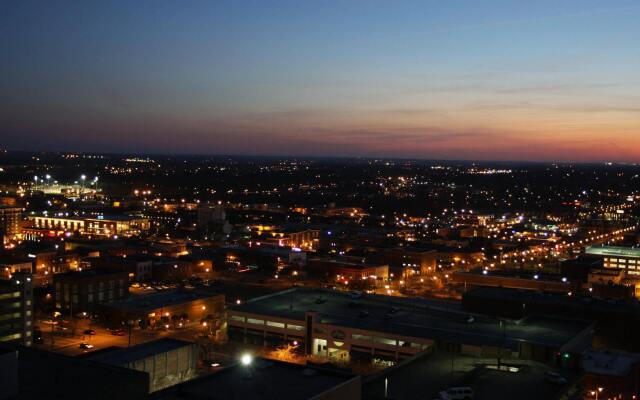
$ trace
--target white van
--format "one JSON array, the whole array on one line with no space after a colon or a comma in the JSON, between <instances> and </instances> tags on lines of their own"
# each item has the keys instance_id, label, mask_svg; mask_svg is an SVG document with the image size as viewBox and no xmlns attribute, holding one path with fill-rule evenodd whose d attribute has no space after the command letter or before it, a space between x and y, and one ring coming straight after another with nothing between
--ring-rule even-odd
<instances>
[{"instance_id":1,"label":"white van","mask_svg":"<svg viewBox=\"0 0 640 400\"><path fill-rule=\"evenodd\" d=\"M474 397L474 391L469 387L452 387L438 393L441 400L472 400Z\"/></svg>"}]
</instances>

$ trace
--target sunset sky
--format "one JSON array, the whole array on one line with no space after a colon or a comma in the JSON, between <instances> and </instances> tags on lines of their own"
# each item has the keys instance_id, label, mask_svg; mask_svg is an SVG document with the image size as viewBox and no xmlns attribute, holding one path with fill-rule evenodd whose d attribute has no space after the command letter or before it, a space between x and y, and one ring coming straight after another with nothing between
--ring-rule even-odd
<instances>
[{"instance_id":1,"label":"sunset sky","mask_svg":"<svg viewBox=\"0 0 640 400\"><path fill-rule=\"evenodd\" d=\"M363 156L438 159L574 161L640 161L640 1L501 1L309 0L275 1L214 0L204 1L15 1L0 2L0 147L19 150L75 150L79 151L317 156Z\"/></svg>"}]
</instances>

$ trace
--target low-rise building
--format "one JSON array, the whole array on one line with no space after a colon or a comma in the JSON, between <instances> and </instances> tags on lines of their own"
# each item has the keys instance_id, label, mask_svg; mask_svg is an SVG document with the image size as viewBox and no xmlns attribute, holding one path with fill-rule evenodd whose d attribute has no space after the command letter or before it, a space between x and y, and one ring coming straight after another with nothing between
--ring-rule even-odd
<instances>
[{"instance_id":1,"label":"low-rise building","mask_svg":"<svg viewBox=\"0 0 640 400\"><path fill-rule=\"evenodd\" d=\"M640 394L640 354L608 349L591 349L585 352L582 363L585 374L584 381L584 386L587 392L592 392L599 391L599 398L615 398L632 399L637 398Z\"/></svg>"},{"instance_id":2,"label":"low-rise building","mask_svg":"<svg viewBox=\"0 0 640 400\"><path fill-rule=\"evenodd\" d=\"M217 373L203 376L168 389L158 394L158 400L203 399L209 398L226 399L271 400L303 400L307 399L322 400L336 400L341 399L358 400L362 398L361 391L362 382L360 377L343 372L324 369L311 366L301 365L245 356L243 362L223 369Z\"/></svg>"},{"instance_id":3,"label":"low-rise building","mask_svg":"<svg viewBox=\"0 0 640 400\"><path fill-rule=\"evenodd\" d=\"M323 275L349 281L360 280L368 278L384 280L389 278L389 266L385 264L379 264L365 261L359 262L352 258L346 259L316 258L312 258L307 261L306 269L311 273L317 275Z\"/></svg>"},{"instance_id":4,"label":"low-rise building","mask_svg":"<svg viewBox=\"0 0 640 400\"><path fill-rule=\"evenodd\" d=\"M176 290L143 296L139 296L103 305L101 309L107 321L117 326L123 321L137 321L142 329L160 327L171 328L180 323L186 324L191 323L197 324L208 323L202 329L207 332L211 332L218 339L224 338L224 321L225 299L224 295L209 293L193 290Z\"/></svg>"},{"instance_id":5,"label":"low-rise building","mask_svg":"<svg viewBox=\"0 0 640 400\"><path fill-rule=\"evenodd\" d=\"M278 345L295 341L304 348L306 354L339 361L348 361L352 359L385 360L393 361L436 349L441 349L475 356L531 359L551 363L557 362L557 354L580 354L590 342L592 331L589 321L551 318L533 315L516 322L467 313L446 303L416 298L412 299L373 295L364 296L329 290L297 288L265 296L228 308L229 338L261 345Z\"/></svg>"},{"instance_id":6,"label":"low-rise building","mask_svg":"<svg viewBox=\"0 0 640 400\"><path fill-rule=\"evenodd\" d=\"M101 215L88 217L80 216L54 215L30 215L28 218L31 222L34 228L83 234L87 235L104 236L135 236L150 229L150 226L148 218L126 215Z\"/></svg>"},{"instance_id":7,"label":"low-rise building","mask_svg":"<svg viewBox=\"0 0 640 400\"><path fill-rule=\"evenodd\" d=\"M94 355L86 357L93 361L147 373L149 380L149 392L154 392L192 379L197 376L198 348L195 343L169 338L164 338L127 348L121 348L108 351L98 352Z\"/></svg>"},{"instance_id":8,"label":"low-rise building","mask_svg":"<svg viewBox=\"0 0 640 400\"><path fill-rule=\"evenodd\" d=\"M591 246L585 249L586 254L602 258L604 263L604 268L619 269L624 270L627 275L634 276L640 279L640 248L636 248L612 246L595 247Z\"/></svg>"},{"instance_id":9,"label":"low-rise building","mask_svg":"<svg viewBox=\"0 0 640 400\"><path fill-rule=\"evenodd\" d=\"M129 293L128 290L129 286L128 273L125 271L110 269L88 269L80 271L75 271L54 275L55 304L57 309L68 311L75 314L85 311L93 311L100 304L121 300L127 298Z\"/></svg>"}]
</instances>

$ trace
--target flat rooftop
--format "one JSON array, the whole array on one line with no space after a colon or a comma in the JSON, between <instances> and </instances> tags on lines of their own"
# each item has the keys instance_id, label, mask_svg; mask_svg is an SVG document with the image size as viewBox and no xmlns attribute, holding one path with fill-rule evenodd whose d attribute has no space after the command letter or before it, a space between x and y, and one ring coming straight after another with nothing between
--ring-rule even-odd
<instances>
[{"instance_id":1,"label":"flat rooftop","mask_svg":"<svg viewBox=\"0 0 640 400\"><path fill-rule=\"evenodd\" d=\"M212 375L204 376L169 389L161 393L158 399L237 399L268 400L309 399L327 391L353 379L359 379L352 375L299 365L256 358L249 367L242 365L234 365Z\"/></svg>"},{"instance_id":2,"label":"flat rooftop","mask_svg":"<svg viewBox=\"0 0 640 400\"><path fill-rule=\"evenodd\" d=\"M220 294L214 293L205 293L193 291L179 290L165 292L141 296L133 297L104 305L107 307L121 310L142 312L143 313L148 313L163 307L168 307L202 299L218 296Z\"/></svg>"},{"instance_id":3,"label":"flat rooftop","mask_svg":"<svg viewBox=\"0 0 640 400\"><path fill-rule=\"evenodd\" d=\"M80 271L71 271L54 275L54 278L73 277L81 278L88 277L98 276L115 275L126 275L126 272L118 269L102 268L91 268L89 269L84 269Z\"/></svg>"},{"instance_id":4,"label":"flat rooftop","mask_svg":"<svg viewBox=\"0 0 640 400\"><path fill-rule=\"evenodd\" d=\"M180 348L194 345L193 343L170 338L164 338L144 343L127 348L119 348L102 352L98 352L95 354L89 354L86 358L94 361L116 366L123 366L131 362L148 358L152 356L169 352Z\"/></svg>"},{"instance_id":5,"label":"flat rooftop","mask_svg":"<svg viewBox=\"0 0 640 400\"><path fill-rule=\"evenodd\" d=\"M322 289L296 288L248 301L243 304L228 307L232 311L303 321L306 311L318 311L320 323L335 325L376 332L429 339L439 339L463 344L478 345L505 346L517 350L521 341L555 347L561 347L592 324L588 321L556 318L533 315L519 321L506 321L495 318L463 311L457 303L453 304L419 298L404 298L369 294L355 300L349 293Z\"/></svg>"},{"instance_id":6,"label":"flat rooftop","mask_svg":"<svg viewBox=\"0 0 640 400\"><path fill-rule=\"evenodd\" d=\"M625 377L630 375L635 365L640 364L640 354L632 353L621 351L605 349L589 349L584 355L582 362L583 369L588 373L601 375Z\"/></svg>"},{"instance_id":7,"label":"flat rooftop","mask_svg":"<svg viewBox=\"0 0 640 400\"><path fill-rule=\"evenodd\" d=\"M107 215L87 216L82 218L88 220L107 221L130 221L142 219L146 219L143 217L141 217L129 215L119 215L115 214L117 215Z\"/></svg>"},{"instance_id":8,"label":"flat rooftop","mask_svg":"<svg viewBox=\"0 0 640 400\"><path fill-rule=\"evenodd\" d=\"M592 246L585 248L585 253L594 255L611 256L620 256L629 257L640 258L640 248L636 248L615 246L591 247Z\"/></svg>"},{"instance_id":9,"label":"flat rooftop","mask_svg":"<svg viewBox=\"0 0 640 400\"><path fill-rule=\"evenodd\" d=\"M476 399L506 400L524 400L557 399L563 387L544 383L544 373L550 369L549 365L533 361L510 360L505 363L521 368L518 373L509 373L485 368L486 365L496 365L496 358L481 358L448 353L423 354L415 358L406 360L393 368L390 368L371 378L365 380L363 387L364 398L382 400L384 396L385 377L387 381L388 399L400 400L433 399L438 398L438 392L449 387L469 386L474 390ZM561 374L571 382L577 373L562 369Z\"/></svg>"}]
</instances>

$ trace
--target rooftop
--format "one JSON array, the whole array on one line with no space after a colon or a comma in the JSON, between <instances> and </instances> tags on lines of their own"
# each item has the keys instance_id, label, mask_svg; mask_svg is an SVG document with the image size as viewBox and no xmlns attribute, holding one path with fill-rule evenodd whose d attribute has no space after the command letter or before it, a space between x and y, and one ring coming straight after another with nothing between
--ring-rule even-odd
<instances>
[{"instance_id":1,"label":"rooftop","mask_svg":"<svg viewBox=\"0 0 640 400\"><path fill-rule=\"evenodd\" d=\"M612 246L594 247L590 246L585 249L586 254L600 255L605 256L622 256L629 257L640 258L640 248L621 247L617 246Z\"/></svg>"},{"instance_id":2,"label":"rooftop","mask_svg":"<svg viewBox=\"0 0 640 400\"><path fill-rule=\"evenodd\" d=\"M145 313L149 313L162 307L168 307L201 299L205 299L218 294L204 293L192 291L175 290L148 295L133 297L123 300L107 304L108 307L113 308L130 311L136 311Z\"/></svg>"},{"instance_id":3,"label":"rooftop","mask_svg":"<svg viewBox=\"0 0 640 400\"><path fill-rule=\"evenodd\" d=\"M242 365L235 365L214 374L195 379L161 393L160 399L246 399L259 400L276 399L280 400L297 399L310 399L349 381L359 378L352 375L294 364L256 358L249 367ZM361 384L357 382L358 389Z\"/></svg>"},{"instance_id":4,"label":"rooftop","mask_svg":"<svg viewBox=\"0 0 640 400\"><path fill-rule=\"evenodd\" d=\"M89 355L85 358L95 361L116 366L123 366L131 362L144 359L158 354L162 354L180 348L194 345L193 343L170 338L164 338L144 343L127 348L117 348L112 350L101 352L95 352Z\"/></svg>"},{"instance_id":5,"label":"rooftop","mask_svg":"<svg viewBox=\"0 0 640 400\"><path fill-rule=\"evenodd\" d=\"M604 349L589 349L584 355L582 364L585 371L592 374L614 376L628 376L631 372L634 365L640 363L640 354L630 353L622 351Z\"/></svg>"},{"instance_id":6,"label":"rooftop","mask_svg":"<svg viewBox=\"0 0 640 400\"><path fill-rule=\"evenodd\" d=\"M84 269L80 271L72 271L58 274L54 275L54 279L56 278L71 277L78 277L80 278L96 276L113 275L111 274L120 275L126 274L126 272L117 269L101 268L92 268L90 269Z\"/></svg>"},{"instance_id":7,"label":"rooftop","mask_svg":"<svg viewBox=\"0 0 640 400\"><path fill-rule=\"evenodd\" d=\"M531 316L519 321L507 321L463 311L459 305L436 300L429 300L418 298L402 298L390 296L370 295L355 299L348 293L322 289L296 288L251 300L240 305L229 307L230 311L242 312L302 321L307 311L318 312L320 323L335 325L370 331L430 339L444 339L458 343L501 346L505 345L515 350L522 341L557 347L561 347L590 326L590 322L580 320L562 319L540 316Z\"/></svg>"}]
</instances>

